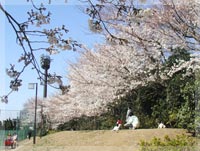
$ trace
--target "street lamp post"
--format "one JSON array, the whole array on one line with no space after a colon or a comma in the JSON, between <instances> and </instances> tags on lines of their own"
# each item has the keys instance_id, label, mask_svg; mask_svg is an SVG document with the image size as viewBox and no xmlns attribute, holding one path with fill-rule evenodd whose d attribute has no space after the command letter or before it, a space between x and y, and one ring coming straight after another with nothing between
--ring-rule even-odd
<instances>
[{"instance_id":1,"label":"street lamp post","mask_svg":"<svg viewBox=\"0 0 200 151\"><path fill-rule=\"evenodd\" d=\"M36 142L36 130L37 116L37 97L38 87L38 83L29 83L28 88L30 89L34 89L34 86L36 86L35 99L35 109L34 122L34 131L33 144L37 143Z\"/></svg>"},{"instance_id":2,"label":"street lamp post","mask_svg":"<svg viewBox=\"0 0 200 151\"><path fill-rule=\"evenodd\" d=\"M40 64L41 62L41 67L45 70L44 77L44 86L43 97L46 98L47 96L47 85L48 71L49 67L50 69L50 64L51 60L49 56L47 55L42 55L41 57ZM42 137L42 132L44 119L43 110L43 105L41 105L41 128L40 137Z\"/></svg>"},{"instance_id":3,"label":"street lamp post","mask_svg":"<svg viewBox=\"0 0 200 151\"><path fill-rule=\"evenodd\" d=\"M50 69L50 64L51 60L49 56L42 55L41 58L40 62L41 60L41 67L45 70L44 77L44 92L43 95L45 99L47 96L47 85L48 71L49 67Z\"/></svg>"}]
</instances>

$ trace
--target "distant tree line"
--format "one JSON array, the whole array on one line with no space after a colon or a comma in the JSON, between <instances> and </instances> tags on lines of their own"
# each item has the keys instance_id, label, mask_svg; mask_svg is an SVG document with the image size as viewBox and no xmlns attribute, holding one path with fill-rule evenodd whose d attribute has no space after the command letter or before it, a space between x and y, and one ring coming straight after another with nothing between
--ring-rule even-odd
<instances>
[{"instance_id":1,"label":"distant tree line","mask_svg":"<svg viewBox=\"0 0 200 151\"><path fill-rule=\"evenodd\" d=\"M0 121L0 130L18 130L19 128L20 120L18 119L9 119L11 118L7 119L2 121Z\"/></svg>"}]
</instances>

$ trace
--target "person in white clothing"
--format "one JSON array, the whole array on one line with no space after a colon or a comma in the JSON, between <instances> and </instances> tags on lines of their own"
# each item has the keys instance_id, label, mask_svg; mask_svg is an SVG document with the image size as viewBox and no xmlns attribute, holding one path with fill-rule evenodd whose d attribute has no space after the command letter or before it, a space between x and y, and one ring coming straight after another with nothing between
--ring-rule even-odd
<instances>
[{"instance_id":1,"label":"person in white clothing","mask_svg":"<svg viewBox=\"0 0 200 151\"><path fill-rule=\"evenodd\" d=\"M132 112L131 108L129 106L127 111L126 118L126 123L129 117Z\"/></svg>"}]
</instances>

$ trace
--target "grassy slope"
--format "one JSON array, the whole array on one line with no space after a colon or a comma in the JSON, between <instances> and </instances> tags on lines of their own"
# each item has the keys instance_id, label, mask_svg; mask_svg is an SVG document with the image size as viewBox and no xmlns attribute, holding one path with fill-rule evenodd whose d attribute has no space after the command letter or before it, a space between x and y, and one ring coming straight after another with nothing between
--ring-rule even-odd
<instances>
[{"instance_id":1,"label":"grassy slope","mask_svg":"<svg viewBox=\"0 0 200 151\"><path fill-rule=\"evenodd\" d=\"M60 132L46 136L42 138L37 138L37 143L36 145L32 145L32 140L26 140L20 143L19 147L15 150L18 151L28 151L26 150L33 151L123 151L121 150L128 151L135 151L139 149L138 142L141 140L149 140L153 138L154 136L162 138L166 135L173 137L180 134L186 134L186 131L181 129L140 129L136 130L120 130L119 132L115 132L106 130L92 131L66 131Z\"/></svg>"}]
</instances>

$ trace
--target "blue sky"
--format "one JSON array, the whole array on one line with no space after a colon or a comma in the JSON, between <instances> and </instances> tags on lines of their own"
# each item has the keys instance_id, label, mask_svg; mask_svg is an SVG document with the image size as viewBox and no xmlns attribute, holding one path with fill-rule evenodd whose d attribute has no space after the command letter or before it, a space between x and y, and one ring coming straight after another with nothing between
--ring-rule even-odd
<instances>
[{"instance_id":1,"label":"blue sky","mask_svg":"<svg viewBox=\"0 0 200 151\"><path fill-rule=\"evenodd\" d=\"M89 47L92 48L95 43L102 42L102 38L98 35L92 34L88 29L87 21L89 17L80 11L80 6L77 1L68 0L68 3L64 3L65 0L57 0L56 2L53 0L51 5L47 5L47 9L51 11L52 15L51 26L56 27L61 26L63 23L69 30L68 36L81 43L85 44ZM2 12L0 12L0 18L1 26L0 30L1 36L0 47L1 51L0 58L1 63L0 70L0 77L1 81L0 96L4 95L10 91L9 87L10 79L9 77L5 75L5 69L9 67L9 63L16 64L16 69L19 69L20 65L16 63L18 59L21 54L22 50L16 43L16 39L15 34L13 30L10 25L5 18ZM23 84L20 88L18 92L14 92L10 95L8 99L9 100L8 104L0 103L0 116L1 120L5 116L14 116L18 115L18 111L22 109L24 104L29 98L33 98L35 95L35 91L28 89L28 83L34 82L38 82L39 86L38 91L38 97L43 97L43 87L37 79L37 75L35 71L29 68L24 72L22 76ZM51 68L49 69L49 73L56 73L62 76L65 84L67 84L67 80L65 77L67 74L67 59L73 62L78 55L76 52L70 51L65 51L55 56L51 56L52 61L51 64ZM26 19L27 15L27 10L32 7L24 0L19 0L15 1L11 0L5 0L7 1L0 0L1 4L3 4L7 11L14 16L16 20L22 20ZM48 95L53 95L58 91L49 87L48 88ZM39 55L46 54L42 51ZM38 62L40 57L38 56Z\"/></svg>"}]
</instances>

